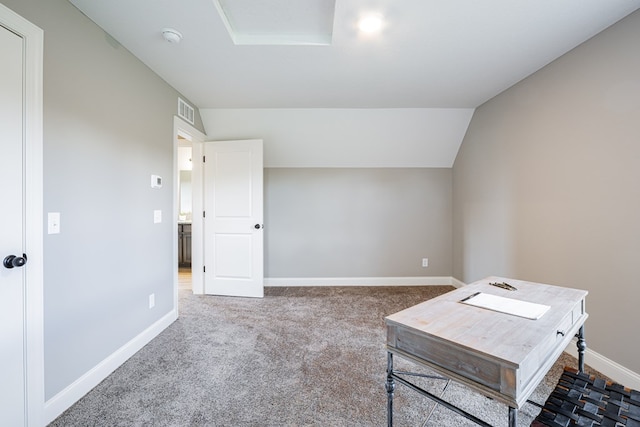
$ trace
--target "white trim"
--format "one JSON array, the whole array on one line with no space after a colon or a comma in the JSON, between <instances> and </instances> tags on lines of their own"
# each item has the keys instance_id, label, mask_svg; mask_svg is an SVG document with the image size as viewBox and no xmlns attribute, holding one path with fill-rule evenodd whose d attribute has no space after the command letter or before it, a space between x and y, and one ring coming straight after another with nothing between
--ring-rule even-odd
<instances>
[{"instance_id":1,"label":"white trim","mask_svg":"<svg viewBox=\"0 0 640 427\"><path fill-rule=\"evenodd\" d=\"M270 287L301 286L423 286L446 285L454 285L454 279L449 276L433 276L429 277L359 277L337 278L333 277L321 278L265 278L265 286Z\"/></svg>"},{"instance_id":2,"label":"white trim","mask_svg":"<svg viewBox=\"0 0 640 427\"><path fill-rule=\"evenodd\" d=\"M51 422L107 377L116 369L159 334L177 319L177 311L173 310L164 316L137 336L123 346L53 397L46 402L44 407L45 425Z\"/></svg>"},{"instance_id":3,"label":"white trim","mask_svg":"<svg viewBox=\"0 0 640 427\"><path fill-rule=\"evenodd\" d=\"M617 382L629 388L640 390L640 374L635 372L600 354L587 347L585 354L585 364ZM567 346L564 351L572 356L576 357L576 339L574 338Z\"/></svg>"},{"instance_id":4,"label":"white trim","mask_svg":"<svg viewBox=\"0 0 640 427\"><path fill-rule=\"evenodd\" d=\"M632 371L625 367L617 363L588 348L587 349L585 355L585 364L586 364L602 373L617 382L625 386L633 389L640 390L640 374Z\"/></svg>"},{"instance_id":5,"label":"white trim","mask_svg":"<svg viewBox=\"0 0 640 427\"><path fill-rule=\"evenodd\" d=\"M24 95L25 107L25 165L26 169L25 182L26 191L25 206L25 250L29 257L26 269L25 333L26 347L26 386L27 426L42 426L44 395L43 285L43 120L43 31L0 3L0 23L21 36L25 44L25 91Z\"/></svg>"},{"instance_id":6,"label":"white trim","mask_svg":"<svg viewBox=\"0 0 640 427\"><path fill-rule=\"evenodd\" d=\"M467 285L463 282L459 280L454 277L452 277L452 286L457 287L455 288L460 288L465 286Z\"/></svg>"},{"instance_id":7,"label":"white trim","mask_svg":"<svg viewBox=\"0 0 640 427\"><path fill-rule=\"evenodd\" d=\"M213 2L224 25L231 39L236 46L238 43L236 39L235 33L231 24L229 21L227 16L222 6L219 2L219 0L214 0Z\"/></svg>"}]
</instances>

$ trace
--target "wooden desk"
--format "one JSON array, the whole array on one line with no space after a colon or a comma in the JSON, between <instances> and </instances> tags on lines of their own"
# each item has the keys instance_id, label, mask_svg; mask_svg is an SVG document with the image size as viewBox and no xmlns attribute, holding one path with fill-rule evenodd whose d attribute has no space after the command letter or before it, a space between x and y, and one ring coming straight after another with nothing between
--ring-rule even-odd
<instances>
[{"instance_id":1,"label":"wooden desk","mask_svg":"<svg viewBox=\"0 0 640 427\"><path fill-rule=\"evenodd\" d=\"M569 343L575 334L578 338L579 369L583 370L585 345L583 327L588 316L585 310L586 291L498 277L489 277L386 317L388 361L387 371L388 425L393 423L393 398L396 380L481 425L490 426L485 422L414 385L406 377L412 373L396 373L393 369L393 356L397 355L428 367L442 375L466 385L482 394L509 405L509 427L516 427L517 409L523 405ZM478 292L551 306L541 318L534 320L464 304L459 301ZM490 284L506 282L518 289L513 292Z\"/></svg>"}]
</instances>

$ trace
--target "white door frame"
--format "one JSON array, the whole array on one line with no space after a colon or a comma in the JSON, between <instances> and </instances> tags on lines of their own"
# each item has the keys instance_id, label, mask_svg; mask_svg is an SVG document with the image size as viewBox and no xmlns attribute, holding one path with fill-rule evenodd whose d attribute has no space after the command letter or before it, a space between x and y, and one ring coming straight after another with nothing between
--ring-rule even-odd
<instances>
[{"instance_id":1,"label":"white door frame","mask_svg":"<svg viewBox=\"0 0 640 427\"><path fill-rule=\"evenodd\" d=\"M27 422L29 426L43 426L44 396L43 293L43 156L43 126L42 121L43 99L43 31L0 3L0 24L21 36L25 41L25 112L25 194L25 243L28 262L26 266L25 325L25 349Z\"/></svg>"},{"instance_id":2,"label":"white door frame","mask_svg":"<svg viewBox=\"0 0 640 427\"><path fill-rule=\"evenodd\" d=\"M192 150L192 159L202 155L202 145L207 136L177 116L174 116L174 173L173 177L174 189L173 217L174 252L173 256L174 264L174 309L178 313L178 215L179 210L178 183L178 156L179 136L191 142ZM196 212L202 212L202 178L199 172L200 162L193 162L194 168L192 175L193 208L192 217L192 293L197 294L203 294L204 289L203 264L204 266L202 234L203 226L202 215L197 215Z\"/></svg>"}]
</instances>

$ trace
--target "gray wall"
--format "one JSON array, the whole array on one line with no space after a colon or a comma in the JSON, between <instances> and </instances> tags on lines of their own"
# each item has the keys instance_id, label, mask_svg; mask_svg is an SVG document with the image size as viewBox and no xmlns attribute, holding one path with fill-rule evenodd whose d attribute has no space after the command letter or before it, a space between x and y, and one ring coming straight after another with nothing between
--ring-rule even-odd
<instances>
[{"instance_id":1,"label":"gray wall","mask_svg":"<svg viewBox=\"0 0 640 427\"><path fill-rule=\"evenodd\" d=\"M44 78L44 212L61 212L61 235L44 235L44 269L45 392L47 400L69 385L174 308L172 274L173 264L172 183L173 169L173 117L176 113L178 93L65 0L2 0L5 5L43 29L45 33ZM150 174L162 175L165 186L159 190L150 189ZM156 208L163 211L163 224L153 224L153 212ZM148 307L148 295L155 293L156 305L151 311ZM199 116L196 126L203 130Z\"/></svg>"},{"instance_id":2,"label":"gray wall","mask_svg":"<svg viewBox=\"0 0 640 427\"><path fill-rule=\"evenodd\" d=\"M266 168L265 173L265 277L277 278L450 276L452 268L451 251L452 215L451 168ZM421 259L429 257L429 268L421 268Z\"/></svg>"},{"instance_id":3,"label":"gray wall","mask_svg":"<svg viewBox=\"0 0 640 427\"><path fill-rule=\"evenodd\" d=\"M452 276L452 189L451 166L472 113L471 109L313 109L204 109L200 110L209 140L264 139L265 163L265 278L357 278L436 276ZM429 268L421 267L422 258L429 258Z\"/></svg>"},{"instance_id":4,"label":"gray wall","mask_svg":"<svg viewBox=\"0 0 640 427\"><path fill-rule=\"evenodd\" d=\"M466 282L494 274L585 289L590 292L588 300L587 342L593 350L636 372L640 372L640 342L637 338L640 265L640 142L640 12L636 12L477 109L454 165L454 276Z\"/></svg>"}]
</instances>

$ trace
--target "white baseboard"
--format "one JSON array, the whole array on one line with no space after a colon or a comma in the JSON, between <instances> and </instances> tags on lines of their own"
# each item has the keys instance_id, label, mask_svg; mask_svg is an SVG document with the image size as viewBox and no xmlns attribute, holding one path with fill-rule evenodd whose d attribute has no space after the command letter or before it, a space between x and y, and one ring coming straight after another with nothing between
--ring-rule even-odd
<instances>
[{"instance_id":1,"label":"white baseboard","mask_svg":"<svg viewBox=\"0 0 640 427\"><path fill-rule=\"evenodd\" d=\"M465 286L467 285L463 282L459 280L454 277L452 277L452 286L457 287L455 288L460 288Z\"/></svg>"},{"instance_id":2,"label":"white baseboard","mask_svg":"<svg viewBox=\"0 0 640 427\"><path fill-rule=\"evenodd\" d=\"M174 309L141 333L101 362L73 383L50 399L45 402L44 411L45 425L51 422L75 403L116 369L159 334L177 319L177 312Z\"/></svg>"},{"instance_id":3,"label":"white baseboard","mask_svg":"<svg viewBox=\"0 0 640 427\"><path fill-rule=\"evenodd\" d=\"M585 364L598 371L615 381L629 388L640 390L640 374L632 371L625 367L609 359L594 351L587 348L585 355ZM569 351L569 354L575 354L575 349L573 352Z\"/></svg>"},{"instance_id":4,"label":"white baseboard","mask_svg":"<svg viewBox=\"0 0 640 427\"><path fill-rule=\"evenodd\" d=\"M357 277L337 278L333 277L321 278L265 278L264 282L264 286L269 287L285 287L330 286L423 286L446 285L453 285L453 278L449 276L433 276L429 277Z\"/></svg>"}]
</instances>

